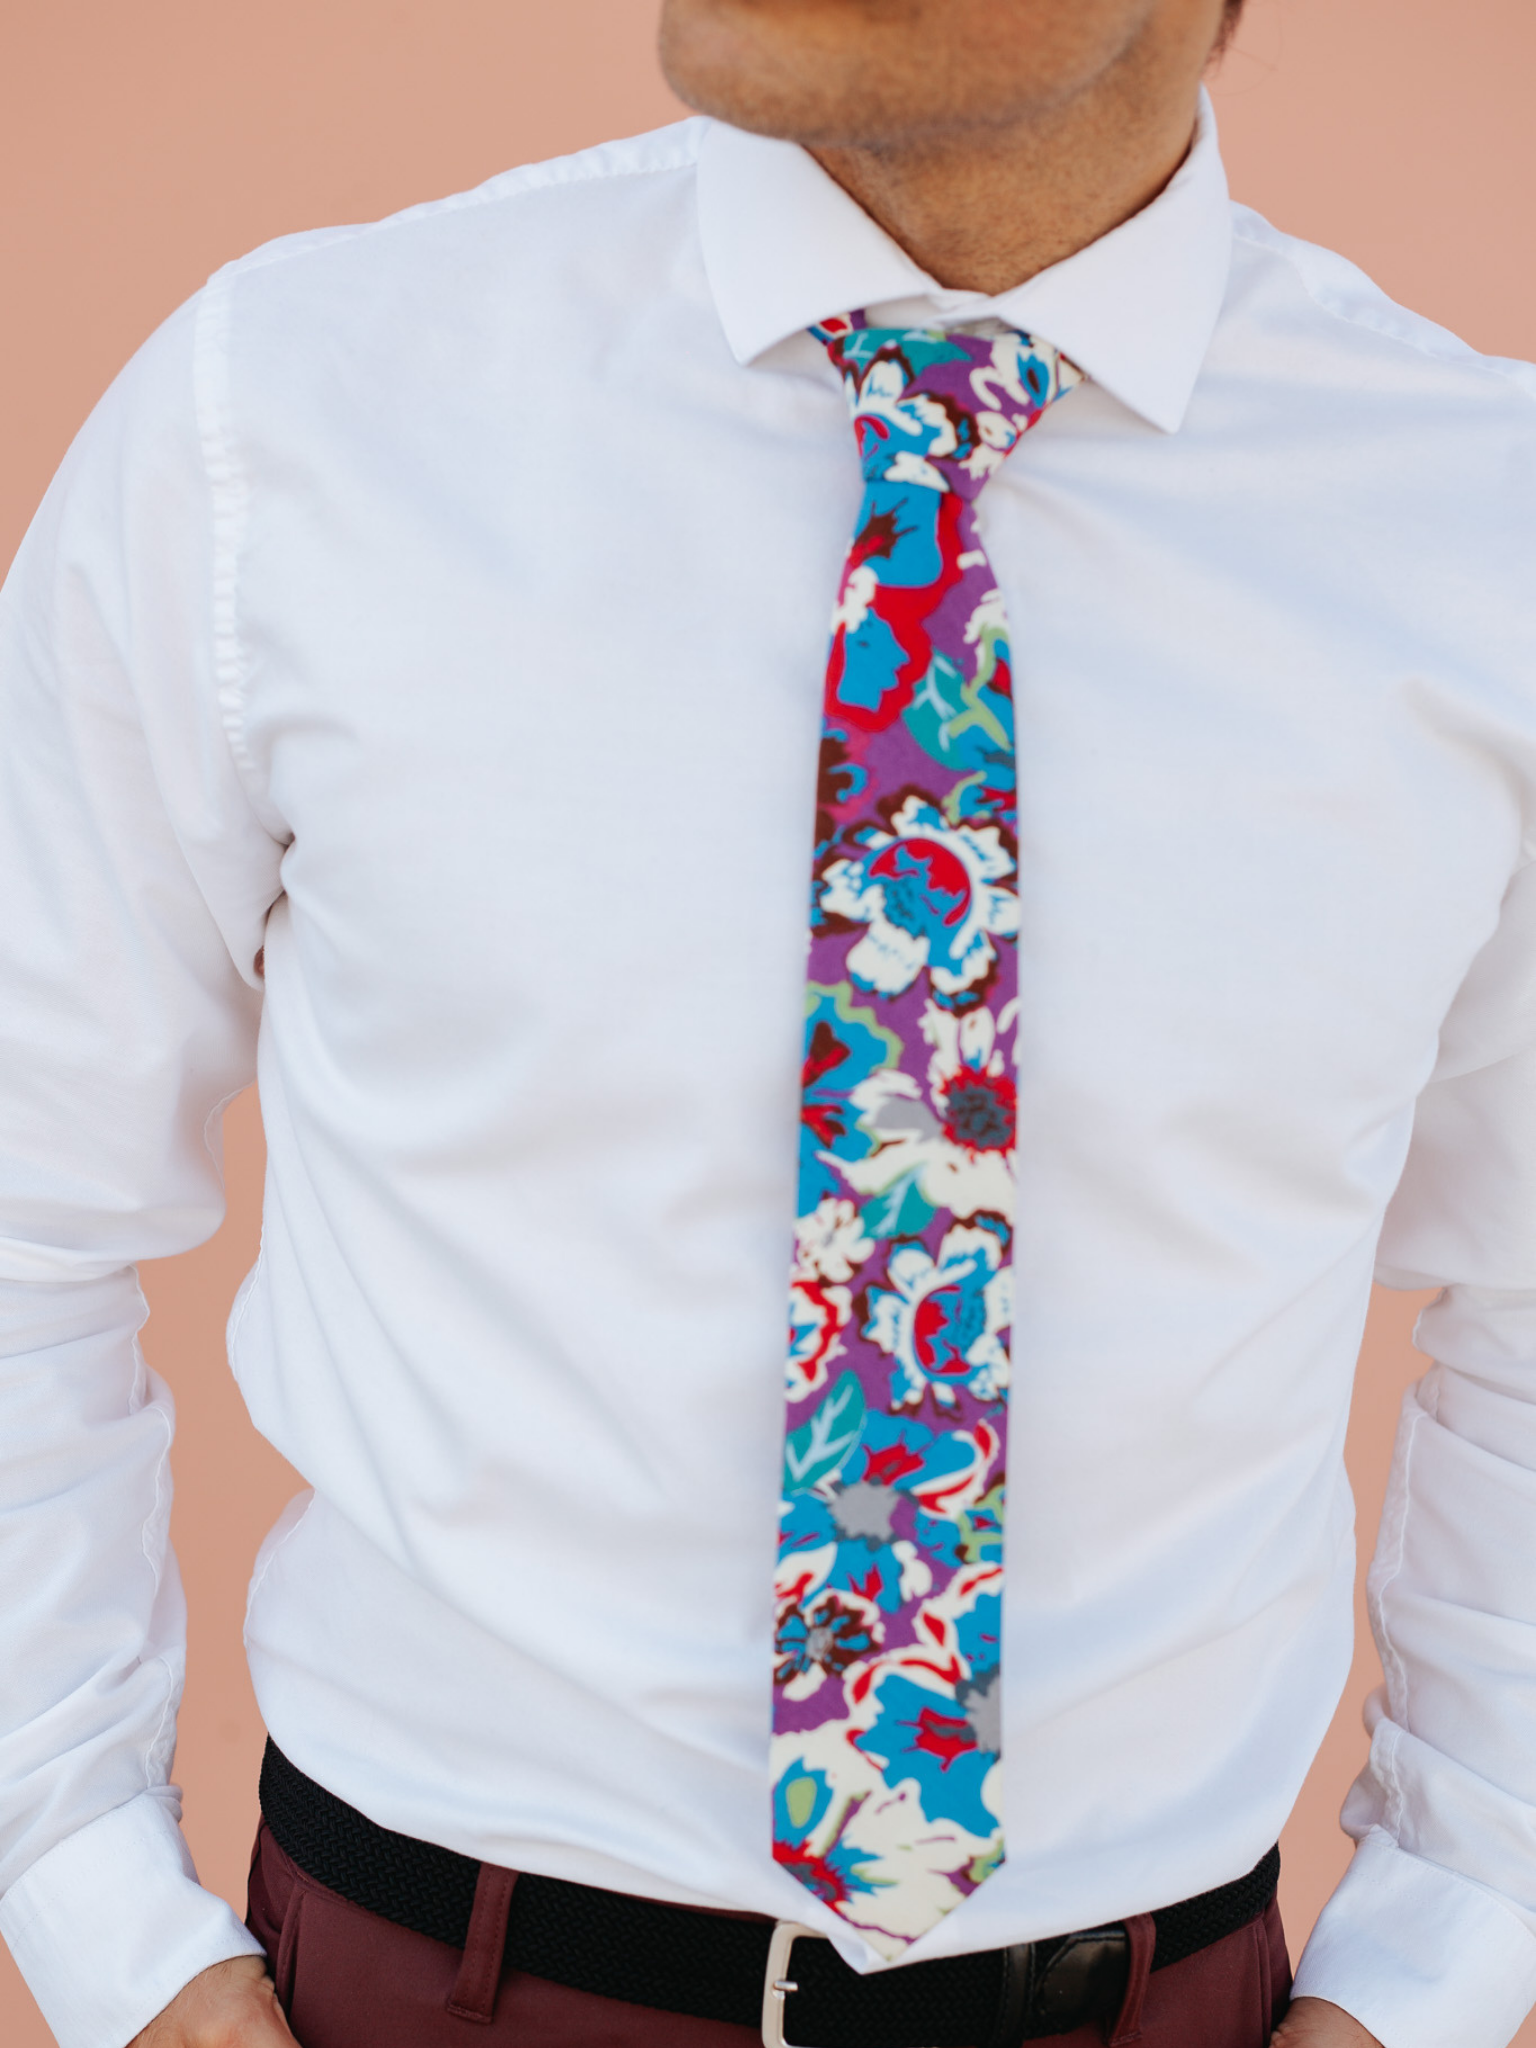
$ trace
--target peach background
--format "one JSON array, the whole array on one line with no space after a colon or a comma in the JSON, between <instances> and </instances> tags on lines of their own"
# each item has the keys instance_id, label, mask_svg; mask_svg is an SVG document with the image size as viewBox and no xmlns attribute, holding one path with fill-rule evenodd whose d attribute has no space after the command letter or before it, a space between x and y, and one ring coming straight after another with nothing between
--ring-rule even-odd
<instances>
[{"instance_id":1,"label":"peach background","mask_svg":"<svg viewBox=\"0 0 1536 2048\"><path fill-rule=\"evenodd\" d=\"M502 167L653 125L677 113L650 53L656 0L135 0L49 0L47 7L12 0L0 21L0 263L6 316L0 328L0 563L8 559L75 426L138 341L218 263L278 233L324 222L371 217L478 181ZM1256 0L1216 86L1234 191L1289 229L1344 250L1396 295L1492 352L1536 357L1536 281L1528 230L1536 181L1528 96L1536 73L1536 9L1521 0ZM150 1356L175 1386L181 1410L176 1531L193 1614L190 1669L178 1764L192 1843L206 1881L238 1900L254 1821L260 1730L244 1672L239 1635L244 1580L259 1537L297 1482L250 1426L222 1361L223 1316L257 1242L261 1160L260 1118L249 1094L228 1115L229 1219L210 1245L148 1270ZM1363 1753L1358 1703L1378 1675L1368 1642L1287 1833L1283 1894L1294 1951L1347 1858L1334 1814ZM1350 1449L1367 1548L1376 1524L1399 1392L1422 1369L1409 1340L1416 1300L1380 1295L1365 1342ZM9 2048L46 2048L47 2031L0 1949L0 2040ZM1519 2038L1536 2048L1536 2021Z\"/></svg>"}]
</instances>

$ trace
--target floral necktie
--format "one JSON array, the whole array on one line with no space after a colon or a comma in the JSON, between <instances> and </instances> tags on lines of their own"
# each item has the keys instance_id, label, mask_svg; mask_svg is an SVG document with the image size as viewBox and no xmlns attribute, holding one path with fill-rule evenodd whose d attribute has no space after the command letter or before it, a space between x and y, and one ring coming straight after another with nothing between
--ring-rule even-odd
<instances>
[{"instance_id":1,"label":"floral necktie","mask_svg":"<svg viewBox=\"0 0 1536 2048\"><path fill-rule=\"evenodd\" d=\"M1011 1275L1017 990L1016 787L1009 645L1001 598L977 531L974 500L1017 441L1080 375L1049 346L1012 331L988 336L871 327L859 313L812 329L844 377L866 482L834 616L824 704L811 934L776 1629L773 1760L775 1860L892 1959L976 1888L1002 1861L1000 1626Z\"/></svg>"}]
</instances>

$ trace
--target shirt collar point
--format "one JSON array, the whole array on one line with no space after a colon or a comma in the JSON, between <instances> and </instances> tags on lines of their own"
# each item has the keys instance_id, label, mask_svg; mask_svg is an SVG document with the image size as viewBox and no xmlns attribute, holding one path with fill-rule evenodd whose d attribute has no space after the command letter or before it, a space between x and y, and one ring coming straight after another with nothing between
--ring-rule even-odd
<instances>
[{"instance_id":1,"label":"shirt collar point","mask_svg":"<svg viewBox=\"0 0 1536 2048\"><path fill-rule=\"evenodd\" d=\"M1140 212L1083 249L980 308L1052 343L1115 398L1160 431L1175 435L1183 424L1225 295L1231 250L1231 210L1212 105L1203 88L1191 151L1162 192ZM937 318L951 318L934 299L936 284L799 145L709 122L700 141L699 218L706 270L727 344L739 365L750 366L782 340L835 312L904 299L929 298Z\"/></svg>"},{"instance_id":2,"label":"shirt collar point","mask_svg":"<svg viewBox=\"0 0 1536 2048\"><path fill-rule=\"evenodd\" d=\"M804 149L796 144L709 121L701 139L697 172L699 223L705 270L727 343L737 362L747 367L781 341L824 318L882 301L926 293L933 282Z\"/></svg>"}]
</instances>

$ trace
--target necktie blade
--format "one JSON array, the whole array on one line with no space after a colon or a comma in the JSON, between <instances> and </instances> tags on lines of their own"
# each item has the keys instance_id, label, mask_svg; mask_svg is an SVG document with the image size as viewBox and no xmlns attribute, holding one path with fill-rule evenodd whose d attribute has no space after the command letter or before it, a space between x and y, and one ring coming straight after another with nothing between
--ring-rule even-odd
<instances>
[{"instance_id":1,"label":"necktie blade","mask_svg":"<svg viewBox=\"0 0 1536 2048\"><path fill-rule=\"evenodd\" d=\"M1017 442L1079 374L1049 347L1010 330L994 336L873 328L853 314L812 329L845 379L865 489L835 605L823 711L790 1329L774 1669L774 1859L893 1960L1001 1863L1001 1611L1014 1200L1017 848L1011 657L1004 608L975 522L975 498Z\"/></svg>"}]
</instances>

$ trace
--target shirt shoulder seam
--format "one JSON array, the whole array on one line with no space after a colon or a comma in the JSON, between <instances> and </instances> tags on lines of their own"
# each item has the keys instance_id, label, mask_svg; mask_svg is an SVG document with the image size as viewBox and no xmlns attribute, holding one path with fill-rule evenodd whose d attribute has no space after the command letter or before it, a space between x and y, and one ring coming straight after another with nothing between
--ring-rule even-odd
<instances>
[{"instance_id":1,"label":"shirt shoulder seam","mask_svg":"<svg viewBox=\"0 0 1536 2048\"><path fill-rule=\"evenodd\" d=\"M249 750L245 730L243 665L238 628L238 567L251 493L236 453L228 415L229 356L228 341L235 266L226 266L205 285L197 309L193 349L193 398L199 447L211 508L211 554L210 602L214 688L221 728L246 799L264 830L281 842L289 836L264 799L259 776Z\"/></svg>"},{"instance_id":2,"label":"shirt shoulder seam","mask_svg":"<svg viewBox=\"0 0 1536 2048\"><path fill-rule=\"evenodd\" d=\"M1248 220L1240 212L1233 222L1234 237L1277 256L1285 262L1315 306L1343 324L1364 329L1420 357L1494 377L1502 387L1517 394L1528 403L1536 404L1536 396L1513 371L1517 366L1503 358L1487 356L1431 322L1423 322L1430 332L1422 337L1410 335L1391 322L1373 317L1368 308L1345 309L1296 258L1292 238L1272 229L1268 235L1255 233ZM1430 337L1444 333L1455 344L1455 348L1434 347ZM1384 296L1384 302L1410 319L1418 318Z\"/></svg>"},{"instance_id":3,"label":"shirt shoulder seam","mask_svg":"<svg viewBox=\"0 0 1536 2048\"><path fill-rule=\"evenodd\" d=\"M211 596L215 689L222 727L245 795L262 827L281 841L290 836L265 799L245 730L245 680L238 619L239 560L252 496L251 484L239 462L230 404L230 350L236 285L250 274L437 214L507 202L538 192L614 179L664 174L696 166L701 121L679 123L680 135L651 161L617 162L605 146L504 171L482 185L422 203L375 221L340 225L270 242L222 266L204 285L196 312L193 355L194 407L203 468L212 504L213 575Z\"/></svg>"},{"instance_id":4,"label":"shirt shoulder seam","mask_svg":"<svg viewBox=\"0 0 1536 2048\"><path fill-rule=\"evenodd\" d=\"M375 220L339 224L279 238L230 261L214 278L237 277L296 260L342 244L389 232L438 215L508 203L536 194L611 180L640 178L696 169L698 158L697 134L703 123L697 118L677 125L689 134L655 160L624 163L612 161L607 145L506 170L477 186L415 204Z\"/></svg>"}]
</instances>

